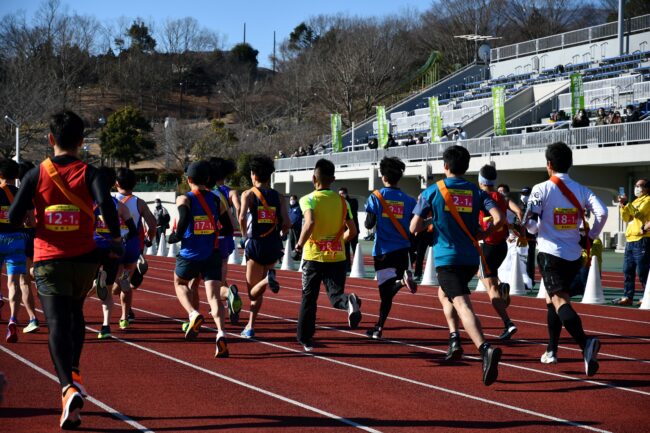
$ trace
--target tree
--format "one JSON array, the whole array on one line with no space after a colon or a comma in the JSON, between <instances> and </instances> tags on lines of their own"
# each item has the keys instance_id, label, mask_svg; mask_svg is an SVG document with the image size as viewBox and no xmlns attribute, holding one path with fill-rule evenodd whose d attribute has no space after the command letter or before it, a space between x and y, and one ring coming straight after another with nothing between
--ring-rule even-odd
<instances>
[{"instance_id":1,"label":"tree","mask_svg":"<svg viewBox=\"0 0 650 433\"><path fill-rule=\"evenodd\" d=\"M231 59L234 64L243 66L251 69L252 72L256 71L258 63L257 56L259 51L254 49L250 44L246 43L239 43L232 48L231 53Z\"/></svg>"},{"instance_id":2,"label":"tree","mask_svg":"<svg viewBox=\"0 0 650 433\"><path fill-rule=\"evenodd\" d=\"M136 19L127 32L126 36L130 38L130 45L129 49L143 53L150 53L148 54L154 53L157 42L149 33L149 27L140 19Z\"/></svg>"},{"instance_id":3,"label":"tree","mask_svg":"<svg viewBox=\"0 0 650 433\"><path fill-rule=\"evenodd\" d=\"M319 36L314 29L310 26L303 22L295 27L291 33L289 37L288 48L289 50L298 52L312 47L317 40L318 42Z\"/></svg>"},{"instance_id":4,"label":"tree","mask_svg":"<svg viewBox=\"0 0 650 433\"><path fill-rule=\"evenodd\" d=\"M150 137L150 133L152 129L148 121L133 107L127 106L109 116L108 121L100 136L101 144L101 149L104 156L111 157L122 162L129 168L131 163L140 161L152 155L155 148L155 143Z\"/></svg>"}]
</instances>

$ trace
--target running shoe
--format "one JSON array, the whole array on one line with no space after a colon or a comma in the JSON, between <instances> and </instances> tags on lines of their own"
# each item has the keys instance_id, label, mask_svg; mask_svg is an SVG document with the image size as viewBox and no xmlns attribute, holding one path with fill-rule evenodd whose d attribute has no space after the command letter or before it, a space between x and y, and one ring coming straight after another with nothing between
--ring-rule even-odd
<instances>
[{"instance_id":1,"label":"running shoe","mask_svg":"<svg viewBox=\"0 0 650 433\"><path fill-rule=\"evenodd\" d=\"M595 375L599 368L599 364L597 360L597 355L600 349L600 343L599 339L595 337L592 337L587 339L583 353L585 368L586 375L590 377Z\"/></svg>"},{"instance_id":2,"label":"running shoe","mask_svg":"<svg viewBox=\"0 0 650 433\"><path fill-rule=\"evenodd\" d=\"M411 270L407 269L404 273L402 281L403 285L409 289L411 293L416 293L417 291L417 284L415 281L412 273Z\"/></svg>"},{"instance_id":3,"label":"running shoe","mask_svg":"<svg viewBox=\"0 0 650 433\"><path fill-rule=\"evenodd\" d=\"M450 336L448 350L445 357L445 361L457 361L461 359L464 352L459 338L451 338Z\"/></svg>"},{"instance_id":4,"label":"running shoe","mask_svg":"<svg viewBox=\"0 0 650 433\"><path fill-rule=\"evenodd\" d=\"M8 324L6 334L6 342L9 343L16 343L18 340L17 327L17 323L14 321L10 321Z\"/></svg>"},{"instance_id":5,"label":"running shoe","mask_svg":"<svg viewBox=\"0 0 650 433\"><path fill-rule=\"evenodd\" d=\"M249 339L254 337L255 335L255 333L253 329L251 328L244 328L240 335L241 337Z\"/></svg>"},{"instance_id":6,"label":"running shoe","mask_svg":"<svg viewBox=\"0 0 650 433\"><path fill-rule=\"evenodd\" d=\"M367 334L368 338L378 340L376 339L381 339L382 335L382 328L377 326L373 326L375 327L368 329L366 332L366 336Z\"/></svg>"},{"instance_id":7,"label":"running shoe","mask_svg":"<svg viewBox=\"0 0 650 433\"><path fill-rule=\"evenodd\" d=\"M498 377L498 364L500 360L502 353L501 349L497 347L493 347L489 346L483 353L482 356L483 366L482 364L483 378L483 383L488 386L494 383Z\"/></svg>"},{"instance_id":8,"label":"running shoe","mask_svg":"<svg viewBox=\"0 0 650 433\"><path fill-rule=\"evenodd\" d=\"M108 290L106 284L107 273L103 270L99 270L96 277L94 286L96 290L98 298L103 301L107 298L108 294Z\"/></svg>"},{"instance_id":9,"label":"running shoe","mask_svg":"<svg viewBox=\"0 0 650 433\"><path fill-rule=\"evenodd\" d=\"M132 309L129 309L127 316L127 321L131 324L135 322L135 315Z\"/></svg>"},{"instance_id":10,"label":"running shoe","mask_svg":"<svg viewBox=\"0 0 650 433\"><path fill-rule=\"evenodd\" d=\"M239 323L239 317L242 306L242 301L239 295L237 286L233 284L228 287L227 305L231 324L235 325Z\"/></svg>"},{"instance_id":11,"label":"running shoe","mask_svg":"<svg viewBox=\"0 0 650 433\"><path fill-rule=\"evenodd\" d=\"M505 327L503 332L497 337L501 340L510 340L513 335L517 332L518 328L511 322L509 322Z\"/></svg>"},{"instance_id":12,"label":"running shoe","mask_svg":"<svg viewBox=\"0 0 650 433\"><path fill-rule=\"evenodd\" d=\"M298 340L298 343L302 346L304 351L306 352L310 352L313 351L313 339L311 339L304 341Z\"/></svg>"},{"instance_id":13,"label":"running shoe","mask_svg":"<svg viewBox=\"0 0 650 433\"><path fill-rule=\"evenodd\" d=\"M511 301L510 292L510 287L508 283L503 283L503 282L498 285L498 290L501 296L507 307L509 306Z\"/></svg>"},{"instance_id":14,"label":"running shoe","mask_svg":"<svg viewBox=\"0 0 650 433\"><path fill-rule=\"evenodd\" d=\"M277 280L276 275L275 269L269 269L267 272L268 288L275 294L279 293L280 287L280 286Z\"/></svg>"},{"instance_id":15,"label":"running shoe","mask_svg":"<svg viewBox=\"0 0 650 433\"><path fill-rule=\"evenodd\" d=\"M216 346L215 357L218 358L224 358L229 357L229 352L227 342L225 336L221 336L216 338Z\"/></svg>"},{"instance_id":16,"label":"running shoe","mask_svg":"<svg viewBox=\"0 0 650 433\"><path fill-rule=\"evenodd\" d=\"M119 322L119 327L121 330L125 330L129 328L129 324L128 320L122 319L120 319Z\"/></svg>"},{"instance_id":17,"label":"running shoe","mask_svg":"<svg viewBox=\"0 0 650 433\"><path fill-rule=\"evenodd\" d=\"M362 317L362 314L360 310L361 304L361 299L359 299L355 293L349 295L348 302L348 321L350 329L356 329L361 321Z\"/></svg>"},{"instance_id":18,"label":"running shoe","mask_svg":"<svg viewBox=\"0 0 650 433\"><path fill-rule=\"evenodd\" d=\"M143 255L141 254L138 259L136 267L139 273L143 276L147 273L148 269L148 263Z\"/></svg>"},{"instance_id":19,"label":"running shoe","mask_svg":"<svg viewBox=\"0 0 650 433\"><path fill-rule=\"evenodd\" d=\"M557 356L554 352L550 351L546 351L540 358L540 362L544 364L557 364L558 361Z\"/></svg>"},{"instance_id":20,"label":"running shoe","mask_svg":"<svg viewBox=\"0 0 650 433\"><path fill-rule=\"evenodd\" d=\"M83 381L81 376L79 372L74 370L72 372L73 386L77 388L80 393L84 398L87 397L87 393L83 384Z\"/></svg>"},{"instance_id":21,"label":"running shoe","mask_svg":"<svg viewBox=\"0 0 650 433\"><path fill-rule=\"evenodd\" d=\"M185 340L190 341L194 340L198 336L201 326L204 322L204 318L201 314L197 313L191 317L187 328L185 332Z\"/></svg>"},{"instance_id":22,"label":"running shoe","mask_svg":"<svg viewBox=\"0 0 650 433\"><path fill-rule=\"evenodd\" d=\"M97 336L99 340L111 338L112 333L111 335L111 330L109 325L105 326L102 326Z\"/></svg>"},{"instance_id":23,"label":"running shoe","mask_svg":"<svg viewBox=\"0 0 650 433\"><path fill-rule=\"evenodd\" d=\"M611 301L612 304L617 305L628 306L633 304L633 303L632 299L625 297L620 297L622 298L618 298Z\"/></svg>"},{"instance_id":24,"label":"running shoe","mask_svg":"<svg viewBox=\"0 0 650 433\"><path fill-rule=\"evenodd\" d=\"M124 271L118 282L120 289L123 293L128 293L131 289L129 273L128 271Z\"/></svg>"},{"instance_id":25,"label":"running shoe","mask_svg":"<svg viewBox=\"0 0 650 433\"><path fill-rule=\"evenodd\" d=\"M37 318L34 318L29 321L28 325L23 328L23 333L33 333L39 330L39 322Z\"/></svg>"},{"instance_id":26,"label":"running shoe","mask_svg":"<svg viewBox=\"0 0 650 433\"><path fill-rule=\"evenodd\" d=\"M191 322L183 322L181 326L181 331L185 333L187 330L189 326L189 323Z\"/></svg>"},{"instance_id":27,"label":"running shoe","mask_svg":"<svg viewBox=\"0 0 650 433\"><path fill-rule=\"evenodd\" d=\"M83 398L78 389L73 386L69 386L63 395L62 400L62 413L60 419L60 427L65 430L76 429L81 423L80 411L84 404Z\"/></svg>"}]
</instances>

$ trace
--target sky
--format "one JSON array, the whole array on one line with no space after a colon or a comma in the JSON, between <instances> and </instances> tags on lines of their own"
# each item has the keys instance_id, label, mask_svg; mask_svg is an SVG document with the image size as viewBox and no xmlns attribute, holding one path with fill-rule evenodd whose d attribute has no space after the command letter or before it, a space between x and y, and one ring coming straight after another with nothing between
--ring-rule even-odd
<instances>
[{"instance_id":1,"label":"sky","mask_svg":"<svg viewBox=\"0 0 650 433\"><path fill-rule=\"evenodd\" d=\"M246 23L246 42L259 51L258 59L260 66L270 67L269 57L273 52L273 32L275 31L278 45L285 40L297 25L313 16L322 15L335 15L339 13L362 17L380 17L399 14L407 10L422 12L430 7L432 0L253 0L186 0L182 1L160 0L61 0L61 4L71 13L93 16L101 23L116 23L122 16L130 21L138 17L142 18L146 23L155 22L155 28L160 28L168 18L177 19L189 16L197 19L202 26L221 35L226 50L243 41L244 23ZM29 22L44 0L0 0L0 16L24 12Z\"/></svg>"}]
</instances>

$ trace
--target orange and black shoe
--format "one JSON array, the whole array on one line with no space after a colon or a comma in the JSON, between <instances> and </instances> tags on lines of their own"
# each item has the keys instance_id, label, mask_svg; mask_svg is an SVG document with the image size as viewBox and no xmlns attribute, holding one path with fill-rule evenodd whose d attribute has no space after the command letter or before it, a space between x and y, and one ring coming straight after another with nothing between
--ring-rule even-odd
<instances>
[{"instance_id":1,"label":"orange and black shoe","mask_svg":"<svg viewBox=\"0 0 650 433\"><path fill-rule=\"evenodd\" d=\"M60 420L60 427L64 430L69 430L78 428L81 423L80 411L84 404L84 401L82 396L78 389L74 386L69 386L64 392L62 398L62 412Z\"/></svg>"},{"instance_id":2,"label":"orange and black shoe","mask_svg":"<svg viewBox=\"0 0 650 433\"><path fill-rule=\"evenodd\" d=\"M216 340L216 346L215 357L218 358L225 358L229 357L229 352L227 342L225 336L219 336Z\"/></svg>"},{"instance_id":3,"label":"orange and black shoe","mask_svg":"<svg viewBox=\"0 0 650 433\"><path fill-rule=\"evenodd\" d=\"M72 375L73 382L73 386L76 387L81 394L83 398L87 397L87 393L83 383L82 377L78 371L73 370Z\"/></svg>"}]
</instances>

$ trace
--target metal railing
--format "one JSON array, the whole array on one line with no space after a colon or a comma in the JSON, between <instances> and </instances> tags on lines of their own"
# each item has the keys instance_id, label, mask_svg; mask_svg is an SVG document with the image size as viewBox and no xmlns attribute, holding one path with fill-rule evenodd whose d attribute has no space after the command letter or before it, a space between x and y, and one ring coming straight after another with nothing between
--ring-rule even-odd
<instances>
[{"instance_id":1,"label":"metal railing","mask_svg":"<svg viewBox=\"0 0 650 433\"><path fill-rule=\"evenodd\" d=\"M590 42L598 40L617 36L617 21L604 24L576 30L560 34L514 44L492 49L490 55L491 62L495 62L503 60L566 47ZM650 29L650 14L631 18L626 24L626 26L629 32L638 32Z\"/></svg>"},{"instance_id":2,"label":"metal railing","mask_svg":"<svg viewBox=\"0 0 650 433\"><path fill-rule=\"evenodd\" d=\"M417 161L439 160L447 147L453 144L459 144L467 148L472 156L494 156L506 154L518 154L530 152L543 152L548 145L561 140L574 148L610 146L623 146L650 143L650 121L567 129L561 129L532 133L470 139L457 142L439 142L383 149L365 150L281 159L275 161L275 167L277 172L312 170L317 160L325 157L339 167L352 167L376 164L385 156L396 156L406 162Z\"/></svg>"}]
</instances>

